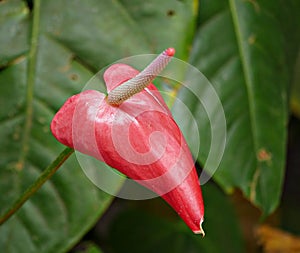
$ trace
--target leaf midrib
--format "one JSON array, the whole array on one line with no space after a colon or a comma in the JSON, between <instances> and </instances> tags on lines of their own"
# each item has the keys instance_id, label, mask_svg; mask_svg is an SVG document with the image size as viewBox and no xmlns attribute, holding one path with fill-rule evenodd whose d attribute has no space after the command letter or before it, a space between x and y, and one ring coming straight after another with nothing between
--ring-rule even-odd
<instances>
[{"instance_id":1,"label":"leaf midrib","mask_svg":"<svg viewBox=\"0 0 300 253\"><path fill-rule=\"evenodd\" d=\"M37 53L39 33L40 15L40 0L34 0L33 16L32 29L30 40L30 48L28 56L28 65L26 85L26 93L25 118L25 122L22 141L21 144L21 150L18 163L21 167L22 170L29 150L29 144L30 134L32 126L33 116L33 100L34 96L33 93L35 81L36 73Z\"/></svg>"},{"instance_id":2,"label":"leaf midrib","mask_svg":"<svg viewBox=\"0 0 300 253\"><path fill-rule=\"evenodd\" d=\"M252 89L251 88L253 85L251 76L251 72L250 67L247 63L245 53L244 55L245 48L243 45L243 41L241 29L239 22L239 18L237 12L237 8L235 2L235 0L229 0L229 6L233 22L233 26L235 31L238 49L242 66L243 71L245 80L245 84L247 93L249 108L250 122L250 126L254 149L255 154L257 149L258 150L257 134L258 130L255 119L255 97Z\"/></svg>"}]
</instances>

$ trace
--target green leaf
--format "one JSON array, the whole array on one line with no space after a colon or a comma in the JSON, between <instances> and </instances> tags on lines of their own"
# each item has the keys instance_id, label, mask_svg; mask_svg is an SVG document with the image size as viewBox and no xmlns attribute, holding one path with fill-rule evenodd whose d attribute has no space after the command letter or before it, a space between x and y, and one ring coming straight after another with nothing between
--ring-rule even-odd
<instances>
[{"instance_id":1,"label":"green leaf","mask_svg":"<svg viewBox=\"0 0 300 253\"><path fill-rule=\"evenodd\" d=\"M293 78L293 82L291 94L291 108L293 113L299 118L300 118L300 72L298 71L300 68L300 50L299 48L297 61L295 65L295 72ZM300 26L300 21L299 24Z\"/></svg>"},{"instance_id":2,"label":"green leaf","mask_svg":"<svg viewBox=\"0 0 300 253\"><path fill-rule=\"evenodd\" d=\"M0 67L4 66L14 60L19 56L21 56L27 51L29 46L28 39L28 17L29 11L25 3L21 1L12 1L8 2L4 2L0 3L0 28L1 32L0 41L1 48L0 55Z\"/></svg>"},{"instance_id":3,"label":"green leaf","mask_svg":"<svg viewBox=\"0 0 300 253\"><path fill-rule=\"evenodd\" d=\"M72 251L73 253L73 251L77 253L101 253L104 251L101 251L99 247L95 244L92 242L82 242L84 243L80 243L78 247L79 249L76 248L76 249Z\"/></svg>"},{"instance_id":4,"label":"green leaf","mask_svg":"<svg viewBox=\"0 0 300 253\"><path fill-rule=\"evenodd\" d=\"M222 103L227 123L227 132L225 153L218 169L214 175L215 180L225 189L229 191L234 187L239 187L250 200L266 214L271 213L278 205L281 194L285 162L287 122L288 116L288 95L290 67L286 48L284 28L281 24L281 10L286 1L247 1L235 0L223 1L219 0L212 2L203 0L199 14L199 26L191 55L190 62L200 70L212 83ZM184 88L178 93L182 101L189 106L199 125L201 142L199 161L204 165L210 150L211 129L204 109L197 98ZM183 130L187 139L193 138L187 122ZM181 108L175 105L172 111L176 114L181 114ZM194 89L203 89L199 83L194 83ZM214 168L206 167L208 173L213 172Z\"/></svg>"},{"instance_id":5,"label":"green leaf","mask_svg":"<svg viewBox=\"0 0 300 253\"><path fill-rule=\"evenodd\" d=\"M287 56L288 62L289 78L292 84L290 97L291 101L291 110L296 116L300 117L300 71L299 73L300 65L300 16L298 15L300 8L300 2L296 0L291 0L287 1L284 1L284 3L280 12L281 16L281 26L283 30L285 37L285 49Z\"/></svg>"},{"instance_id":6,"label":"green leaf","mask_svg":"<svg viewBox=\"0 0 300 253\"><path fill-rule=\"evenodd\" d=\"M46 33L50 33L53 37L75 53L77 57L84 61L88 65L98 68L124 57L140 54L158 53L171 46L176 47L176 57L187 59L189 46L192 42L192 35L194 31L194 23L196 14L196 10L192 0L181 2L174 0L161 1L157 0L145 2L139 0L127 1L120 1L88 0L84 4L80 1L71 0L73 1L59 0L55 4L50 1L46 1L42 6L42 17L41 24ZM170 11L173 11L173 16L168 15Z\"/></svg>"},{"instance_id":7,"label":"green leaf","mask_svg":"<svg viewBox=\"0 0 300 253\"><path fill-rule=\"evenodd\" d=\"M100 248L95 245L89 245L85 252L86 253L101 253L103 252L99 249Z\"/></svg>"},{"instance_id":8,"label":"green leaf","mask_svg":"<svg viewBox=\"0 0 300 253\"><path fill-rule=\"evenodd\" d=\"M212 183L208 183L203 188L203 193L206 204L206 212L204 224L204 229L206 233L204 238L198 235L193 234L181 220L167 220L141 211L133 210L126 211L120 214L113 223L110 234L110 238L114 253L129 252L133 253L141 252L146 253L155 252L159 253L162 252L166 253L170 252L174 253L189 252L210 252L235 253L245 252L245 250L236 218L235 214L230 203L225 194Z\"/></svg>"},{"instance_id":9,"label":"green leaf","mask_svg":"<svg viewBox=\"0 0 300 253\"><path fill-rule=\"evenodd\" d=\"M141 1L130 2L97 0L79 1L75 0L33 1L34 14L22 0L0 1L0 51L0 136L1 140L0 151L0 191L0 214L4 213L24 191L58 155L65 148L56 141L50 132L49 125L54 114L67 98L80 91L88 80L103 66L123 57L141 53L159 53L162 48L175 46L181 57L186 58L193 30L192 24L195 18L192 1L152 1L148 3ZM110 204L112 198L92 185L82 172L76 159L73 155L60 169L13 217L0 227L0 251L7 252L45 252L63 252L73 246L96 221ZM187 34L178 39L177 34L183 34L183 30ZM167 15L171 9L175 15ZM40 1L40 12L38 6Z\"/></svg>"}]
</instances>

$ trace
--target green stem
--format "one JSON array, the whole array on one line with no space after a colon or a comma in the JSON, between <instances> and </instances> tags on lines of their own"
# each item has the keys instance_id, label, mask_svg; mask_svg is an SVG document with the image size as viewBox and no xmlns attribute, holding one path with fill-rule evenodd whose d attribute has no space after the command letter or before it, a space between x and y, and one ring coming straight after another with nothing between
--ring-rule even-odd
<instances>
[{"instance_id":1,"label":"green stem","mask_svg":"<svg viewBox=\"0 0 300 253\"><path fill-rule=\"evenodd\" d=\"M3 214L0 218L0 225L2 224L12 216L34 193L38 191L45 182L51 178L54 174L60 167L68 158L74 151L74 150L70 148L66 148L45 170L39 177L16 201L10 208L10 209Z\"/></svg>"},{"instance_id":2,"label":"green stem","mask_svg":"<svg viewBox=\"0 0 300 253\"><path fill-rule=\"evenodd\" d=\"M32 125L33 111L33 93L36 75L37 52L38 48L39 27L40 19L40 0L34 0L33 18L31 36L30 46L30 50L28 56L27 80L26 87L26 119L24 127L22 143L22 149L19 161L22 169L29 149L28 145L29 141L30 133Z\"/></svg>"}]
</instances>

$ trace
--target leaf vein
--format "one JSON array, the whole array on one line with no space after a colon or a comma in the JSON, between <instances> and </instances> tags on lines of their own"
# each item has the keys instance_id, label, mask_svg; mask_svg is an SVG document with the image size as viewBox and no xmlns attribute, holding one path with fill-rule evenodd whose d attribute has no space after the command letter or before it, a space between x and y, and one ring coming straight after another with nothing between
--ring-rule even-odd
<instances>
[{"instance_id":1,"label":"leaf vein","mask_svg":"<svg viewBox=\"0 0 300 253\"><path fill-rule=\"evenodd\" d=\"M33 101L34 97L33 93L35 81L36 73L37 52L38 48L39 29L40 15L40 0L36 0L34 3L33 18L31 38L30 49L28 57L28 65L26 89L26 118L24 128L22 141L21 146L21 151L19 160L19 164L24 167L25 160L28 153L29 147L30 132L31 132L33 116Z\"/></svg>"},{"instance_id":2,"label":"leaf vein","mask_svg":"<svg viewBox=\"0 0 300 253\"><path fill-rule=\"evenodd\" d=\"M246 56L244 52L245 50L245 46L243 45L243 41L241 29L239 20L237 7L235 1L236 0L229 0L229 5L233 22L234 29L236 33L236 36L239 53L243 71L244 72L245 82L248 99L251 132L253 142L254 152L255 154L257 149L258 151L257 134L258 130L255 121L255 97L252 88L252 80L250 72L249 66L247 62Z\"/></svg>"}]
</instances>

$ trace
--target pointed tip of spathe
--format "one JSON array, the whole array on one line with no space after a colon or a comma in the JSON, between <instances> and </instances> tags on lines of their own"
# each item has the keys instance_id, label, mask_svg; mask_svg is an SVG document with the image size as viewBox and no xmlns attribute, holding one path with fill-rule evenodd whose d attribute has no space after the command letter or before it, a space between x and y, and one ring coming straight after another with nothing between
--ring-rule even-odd
<instances>
[{"instance_id":1,"label":"pointed tip of spathe","mask_svg":"<svg viewBox=\"0 0 300 253\"><path fill-rule=\"evenodd\" d=\"M203 238L205 235L205 233L202 227L203 220L201 220L200 223L200 229L195 231L192 231L196 234L201 234Z\"/></svg>"}]
</instances>

